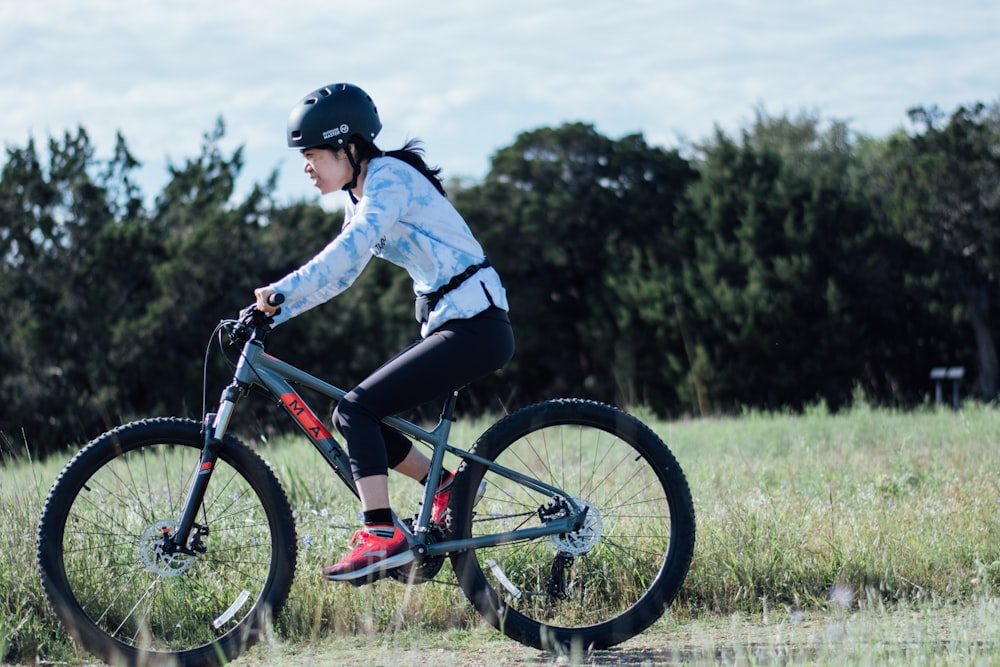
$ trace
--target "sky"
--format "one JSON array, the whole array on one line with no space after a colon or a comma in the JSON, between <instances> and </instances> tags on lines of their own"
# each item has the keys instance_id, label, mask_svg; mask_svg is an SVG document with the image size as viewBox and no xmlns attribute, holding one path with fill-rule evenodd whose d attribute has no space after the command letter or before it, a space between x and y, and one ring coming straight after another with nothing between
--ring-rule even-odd
<instances>
[{"instance_id":1,"label":"sky","mask_svg":"<svg viewBox=\"0 0 1000 667\"><path fill-rule=\"evenodd\" d=\"M1000 101L1000 2L989 0L634 0L471 1L339 0L129 0L4 0L0 6L0 139L6 147L24 147L31 138L40 146L82 126L101 160L110 157L118 131L142 165L138 179L146 197L155 197L167 181L167 167L198 157L204 137L221 117L226 125L225 153L243 146L245 165L239 188L245 191L277 170L279 201L318 197L303 173L301 158L285 146L288 111L308 92L330 83L349 81L362 87L375 99L385 127L377 143L387 151L414 137L422 140L430 163L443 167L443 177L482 178L488 172L491 156L526 131L582 120L613 140L639 131L651 145L682 149L710 138L717 128L732 135L750 124L759 109L770 115L806 113L845 122L857 133L878 137L907 126L908 108L937 106L948 114L962 104Z\"/></svg>"}]
</instances>

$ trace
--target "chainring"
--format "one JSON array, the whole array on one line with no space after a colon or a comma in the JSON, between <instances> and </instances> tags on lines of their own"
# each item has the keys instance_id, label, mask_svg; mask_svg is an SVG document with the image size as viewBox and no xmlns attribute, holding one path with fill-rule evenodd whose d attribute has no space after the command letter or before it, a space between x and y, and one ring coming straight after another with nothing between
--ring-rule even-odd
<instances>
[{"instance_id":1,"label":"chainring","mask_svg":"<svg viewBox=\"0 0 1000 667\"><path fill-rule=\"evenodd\" d=\"M405 565L389 570L388 574L394 579L405 584L418 584L430 582L440 571L446 559L445 555L438 556L425 556L424 558L415 560ZM439 525L433 524L428 534L427 544L433 544L443 541L445 537L444 532ZM404 522L412 530L413 520L407 518Z\"/></svg>"}]
</instances>

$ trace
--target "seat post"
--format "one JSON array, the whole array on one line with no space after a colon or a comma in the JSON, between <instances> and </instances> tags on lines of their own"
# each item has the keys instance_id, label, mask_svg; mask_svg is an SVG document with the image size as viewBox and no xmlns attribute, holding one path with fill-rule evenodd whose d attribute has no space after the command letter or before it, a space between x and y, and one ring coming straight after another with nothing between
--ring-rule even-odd
<instances>
[{"instance_id":1,"label":"seat post","mask_svg":"<svg viewBox=\"0 0 1000 667\"><path fill-rule=\"evenodd\" d=\"M455 421L454 411L457 403L457 397L459 393L459 389L455 389L446 399L440 415L442 421L446 420L451 422Z\"/></svg>"}]
</instances>

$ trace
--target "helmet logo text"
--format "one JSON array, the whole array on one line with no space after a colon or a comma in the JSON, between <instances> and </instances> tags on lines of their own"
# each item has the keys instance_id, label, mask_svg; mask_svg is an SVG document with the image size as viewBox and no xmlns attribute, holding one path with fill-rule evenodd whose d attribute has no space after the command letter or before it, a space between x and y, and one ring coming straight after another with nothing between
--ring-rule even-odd
<instances>
[{"instance_id":1,"label":"helmet logo text","mask_svg":"<svg viewBox=\"0 0 1000 667\"><path fill-rule=\"evenodd\" d=\"M327 130L322 133L323 139L330 139L342 135L348 134L350 129L348 123L342 123L338 128L334 128Z\"/></svg>"}]
</instances>

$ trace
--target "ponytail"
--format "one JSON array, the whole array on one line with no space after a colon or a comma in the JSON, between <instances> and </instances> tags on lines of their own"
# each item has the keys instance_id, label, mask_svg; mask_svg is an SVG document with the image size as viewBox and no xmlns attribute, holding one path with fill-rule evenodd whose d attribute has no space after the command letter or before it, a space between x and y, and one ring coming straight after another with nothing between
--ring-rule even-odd
<instances>
[{"instance_id":1,"label":"ponytail","mask_svg":"<svg viewBox=\"0 0 1000 667\"><path fill-rule=\"evenodd\" d=\"M402 161L414 168L430 181L437 191L444 195L446 193L439 175L442 169L428 166L424 158L424 152L418 139L409 139L401 149L382 152L375 144L360 137L354 136L352 140L358 151L358 158L362 161L383 156L391 157Z\"/></svg>"}]
</instances>

